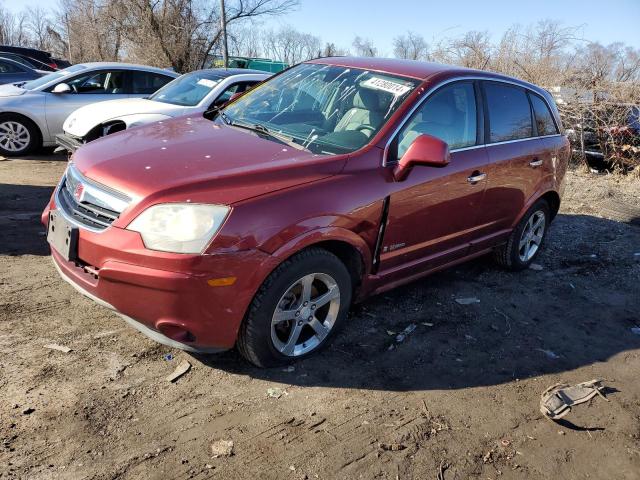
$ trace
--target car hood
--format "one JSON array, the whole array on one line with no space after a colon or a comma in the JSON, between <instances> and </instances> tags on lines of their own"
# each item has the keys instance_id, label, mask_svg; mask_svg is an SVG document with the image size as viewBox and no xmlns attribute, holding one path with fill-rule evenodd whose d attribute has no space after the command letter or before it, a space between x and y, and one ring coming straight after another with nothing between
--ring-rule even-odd
<instances>
[{"instance_id":1,"label":"car hood","mask_svg":"<svg viewBox=\"0 0 640 480\"><path fill-rule=\"evenodd\" d=\"M169 116L174 115L178 115L184 110L183 106L174 105L140 98L111 100L87 105L80 108L71 113L64 123L63 128L65 132L78 137L83 137L96 126L107 121L131 115L158 114Z\"/></svg>"},{"instance_id":2,"label":"car hood","mask_svg":"<svg viewBox=\"0 0 640 480\"><path fill-rule=\"evenodd\" d=\"M5 97L10 97L19 96L24 94L29 91L15 86L11 84L5 84L0 86L0 98Z\"/></svg>"},{"instance_id":3,"label":"car hood","mask_svg":"<svg viewBox=\"0 0 640 480\"><path fill-rule=\"evenodd\" d=\"M180 117L113 134L84 145L74 153L72 160L81 173L91 179L126 194L143 207L155 203L168 201L231 204L281 189L318 180L339 173L345 166L347 155L318 155L266 139L250 131L208 120L199 115L195 118Z\"/></svg>"}]
</instances>

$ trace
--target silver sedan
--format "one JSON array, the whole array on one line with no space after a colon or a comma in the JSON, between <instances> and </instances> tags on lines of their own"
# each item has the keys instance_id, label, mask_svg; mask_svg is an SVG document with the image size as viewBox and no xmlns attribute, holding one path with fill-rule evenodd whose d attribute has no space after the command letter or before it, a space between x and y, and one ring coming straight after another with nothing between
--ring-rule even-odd
<instances>
[{"instance_id":1,"label":"silver sedan","mask_svg":"<svg viewBox=\"0 0 640 480\"><path fill-rule=\"evenodd\" d=\"M51 73L35 80L15 85L0 85L0 155L9 156L19 156L44 146L55 146L55 135L62 133L64 121L70 113L82 106L97 102L122 98L146 97L179 75L177 73L158 68L122 63L105 63L101 62L74 65L66 69Z\"/></svg>"}]
</instances>

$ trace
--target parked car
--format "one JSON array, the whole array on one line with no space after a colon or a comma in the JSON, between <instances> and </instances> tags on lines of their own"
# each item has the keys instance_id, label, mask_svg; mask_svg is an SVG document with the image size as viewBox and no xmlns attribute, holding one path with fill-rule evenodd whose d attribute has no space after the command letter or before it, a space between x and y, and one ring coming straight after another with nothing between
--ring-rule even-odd
<instances>
[{"instance_id":1,"label":"parked car","mask_svg":"<svg viewBox=\"0 0 640 480\"><path fill-rule=\"evenodd\" d=\"M133 98L109 101L85 106L75 111L68 117L63 126L64 133L57 136L57 144L64 149L72 152L85 143L106 135L137 126L182 115L202 113L210 108L224 105L232 96L243 92L269 77L269 75L259 71L232 69L207 69L188 73L177 78L146 98Z\"/></svg>"},{"instance_id":2,"label":"parked car","mask_svg":"<svg viewBox=\"0 0 640 480\"><path fill-rule=\"evenodd\" d=\"M19 85L0 85L0 155L9 156L20 156L40 147L55 145L55 135L62 132L63 123L70 113L83 105L114 99L147 96L179 75L175 73L158 68L122 63L87 63L72 66Z\"/></svg>"},{"instance_id":3,"label":"parked car","mask_svg":"<svg viewBox=\"0 0 640 480\"><path fill-rule=\"evenodd\" d=\"M35 79L40 77L44 74L34 69L12 60L0 56L0 84L15 83L23 82Z\"/></svg>"},{"instance_id":4,"label":"parked car","mask_svg":"<svg viewBox=\"0 0 640 480\"><path fill-rule=\"evenodd\" d=\"M0 45L0 56L5 57L12 54L12 59L16 60L21 59L20 63L24 63L35 69L46 71L55 71L70 66L69 62L59 59L54 59L49 52L37 49L4 45Z\"/></svg>"},{"instance_id":5,"label":"parked car","mask_svg":"<svg viewBox=\"0 0 640 480\"><path fill-rule=\"evenodd\" d=\"M156 340L186 350L208 352L236 347L249 361L260 366L276 365L308 356L323 347L346 320L351 303L469 259L493 252L501 265L514 271L526 268L536 257L559 207L570 149L552 98L544 89L506 76L437 64L385 59L325 58L299 64L269 79L221 109L202 116L181 117L104 137L77 150L42 216L55 265L62 277L86 296L120 313L127 321Z\"/></svg>"}]
</instances>

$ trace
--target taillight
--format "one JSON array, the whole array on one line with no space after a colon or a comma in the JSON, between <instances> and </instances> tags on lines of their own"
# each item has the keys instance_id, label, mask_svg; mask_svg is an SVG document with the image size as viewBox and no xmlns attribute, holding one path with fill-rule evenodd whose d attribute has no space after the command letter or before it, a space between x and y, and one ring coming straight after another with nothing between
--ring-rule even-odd
<instances>
[{"instance_id":1,"label":"taillight","mask_svg":"<svg viewBox=\"0 0 640 480\"><path fill-rule=\"evenodd\" d=\"M55 62L51 62L51 63L46 64L52 68L57 70L58 68L57 64Z\"/></svg>"}]
</instances>

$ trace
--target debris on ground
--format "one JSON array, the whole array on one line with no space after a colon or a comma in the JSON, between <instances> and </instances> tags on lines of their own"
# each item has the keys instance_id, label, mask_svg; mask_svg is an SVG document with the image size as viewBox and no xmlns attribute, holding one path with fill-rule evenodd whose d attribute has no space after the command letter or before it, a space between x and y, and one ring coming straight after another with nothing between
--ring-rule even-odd
<instances>
[{"instance_id":1,"label":"debris on ground","mask_svg":"<svg viewBox=\"0 0 640 480\"><path fill-rule=\"evenodd\" d=\"M537 350L545 354L548 358L553 359L559 359L560 357L561 356L552 351L538 348Z\"/></svg>"},{"instance_id":2,"label":"debris on ground","mask_svg":"<svg viewBox=\"0 0 640 480\"><path fill-rule=\"evenodd\" d=\"M434 326L434 324L429 322L421 322L421 323L423 326L432 327Z\"/></svg>"},{"instance_id":3,"label":"debris on ground","mask_svg":"<svg viewBox=\"0 0 640 480\"><path fill-rule=\"evenodd\" d=\"M541 395L540 404L540 411L548 418L552 420L556 420L561 418L568 414L573 406L586 402L597 395L608 401L602 392L603 389L602 380L595 379L590 381L585 382L574 385L565 384L561 383L553 385L545 390Z\"/></svg>"},{"instance_id":4,"label":"debris on ground","mask_svg":"<svg viewBox=\"0 0 640 480\"><path fill-rule=\"evenodd\" d=\"M456 298L455 300L458 304L463 305L468 305L477 303L481 303L479 299L475 297L468 297L464 298Z\"/></svg>"},{"instance_id":5,"label":"debris on ground","mask_svg":"<svg viewBox=\"0 0 640 480\"><path fill-rule=\"evenodd\" d=\"M416 329L416 325L414 324L410 324L399 334L396 337L396 341L399 343L403 342L409 334L410 334Z\"/></svg>"},{"instance_id":6,"label":"debris on ground","mask_svg":"<svg viewBox=\"0 0 640 480\"><path fill-rule=\"evenodd\" d=\"M399 451L403 450L407 448L406 445L399 443L382 443L382 442L378 444L379 448L385 451Z\"/></svg>"},{"instance_id":7,"label":"debris on ground","mask_svg":"<svg viewBox=\"0 0 640 480\"><path fill-rule=\"evenodd\" d=\"M267 391L267 396L269 397L278 399L287 394L287 392L280 388L275 387L277 388L269 388Z\"/></svg>"},{"instance_id":8,"label":"debris on ground","mask_svg":"<svg viewBox=\"0 0 640 480\"><path fill-rule=\"evenodd\" d=\"M227 440L222 439L212 442L210 446L212 456L213 458L224 457L228 457L234 455L234 444L233 440Z\"/></svg>"},{"instance_id":9,"label":"debris on ground","mask_svg":"<svg viewBox=\"0 0 640 480\"><path fill-rule=\"evenodd\" d=\"M169 361L173 360L174 357L173 356L171 353L166 353L168 354L163 355L163 360L168 361Z\"/></svg>"},{"instance_id":10,"label":"debris on ground","mask_svg":"<svg viewBox=\"0 0 640 480\"><path fill-rule=\"evenodd\" d=\"M447 463L443 459L440 464L439 469L437 476L437 480L445 480L445 471L451 466Z\"/></svg>"},{"instance_id":11,"label":"debris on ground","mask_svg":"<svg viewBox=\"0 0 640 480\"><path fill-rule=\"evenodd\" d=\"M29 415L35 411L35 408L29 407L25 409L21 412L25 415Z\"/></svg>"},{"instance_id":12,"label":"debris on ground","mask_svg":"<svg viewBox=\"0 0 640 480\"><path fill-rule=\"evenodd\" d=\"M168 381L172 383L176 381L190 370L191 365L187 360L183 360L167 378L167 382Z\"/></svg>"},{"instance_id":13,"label":"debris on ground","mask_svg":"<svg viewBox=\"0 0 640 480\"><path fill-rule=\"evenodd\" d=\"M50 344L44 345L44 348L55 350L65 353L68 353L72 351L72 349L68 347L54 343Z\"/></svg>"},{"instance_id":14,"label":"debris on ground","mask_svg":"<svg viewBox=\"0 0 640 480\"><path fill-rule=\"evenodd\" d=\"M541 271L545 268L542 265L534 263L533 263L529 265L529 269L536 271Z\"/></svg>"},{"instance_id":15,"label":"debris on ground","mask_svg":"<svg viewBox=\"0 0 640 480\"><path fill-rule=\"evenodd\" d=\"M631 332L637 335L640 335L640 327L638 326L631 328Z\"/></svg>"},{"instance_id":16,"label":"debris on ground","mask_svg":"<svg viewBox=\"0 0 640 480\"><path fill-rule=\"evenodd\" d=\"M295 371L295 366L291 365L290 365L283 369L283 373L284 372L290 373Z\"/></svg>"}]
</instances>

